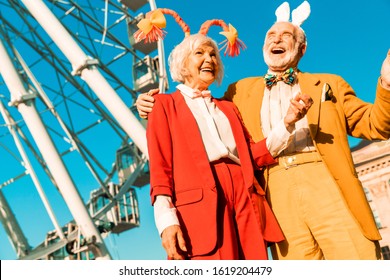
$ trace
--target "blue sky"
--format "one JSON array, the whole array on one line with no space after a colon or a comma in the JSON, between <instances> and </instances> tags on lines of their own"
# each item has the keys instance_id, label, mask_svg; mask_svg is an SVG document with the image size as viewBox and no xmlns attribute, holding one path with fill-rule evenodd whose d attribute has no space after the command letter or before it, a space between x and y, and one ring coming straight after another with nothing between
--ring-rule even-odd
<instances>
[{"instance_id":1,"label":"blue sky","mask_svg":"<svg viewBox=\"0 0 390 280\"><path fill-rule=\"evenodd\" d=\"M305 72L330 73L341 75L351 85L361 99L371 103L375 100L375 89L382 63L390 47L389 15L390 9L390 0L348 1L331 0L325 1L311 0L311 15L302 26L308 36L308 49L299 66L300 70ZM197 32L201 24L206 20L220 18L234 26L247 47L238 58L225 57L223 60L225 65L225 79L220 87L213 86L212 91L215 96L221 96L229 83L245 77L263 75L267 69L263 61L261 50L265 33L275 20L274 10L284 1L274 0L253 0L242 2L242 5L237 5L237 1L213 0L156 0L157 7L175 9L191 28L192 33ZM153 220L153 210L149 202L149 187L145 186L136 190L140 209L141 227L116 235L110 235L105 241L114 259L166 259ZM22 184L6 186L2 190L6 196L10 205L17 215L18 220L30 244L34 247L44 240L45 233L53 228L39 199L30 179L24 177ZM81 195L86 201L92 184L89 177L83 175L83 170L71 155L66 161L73 177L77 177ZM174 46L182 40L184 34L171 17L167 16L168 25L166 39L164 40L166 56ZM66 223L70 216L57 191L53 188L47 188L47 194L58 210L58 218L62 224ZM16 255L2 227L0 225L0 259L15 259ZM223 40L218 27L212 27L209 34L218 42ZM110 135L89 135L89 137L105 138L109 144ZM300 0L289 1L292 10L300 4ZM358 140L350 139L351 146L356 145ZM3 180L6 171L4 167L0 174ZM147 11L150 6L146 5L139 11ZM170 82L170 91L173 91L175 85ZM113 156L107 153L105 156L111 160ZM128 73L129 69L117 69ZM4 96L10 93L1 92ZM105 154L104 148L101 153Z\"/></svg>"}]
</instances>

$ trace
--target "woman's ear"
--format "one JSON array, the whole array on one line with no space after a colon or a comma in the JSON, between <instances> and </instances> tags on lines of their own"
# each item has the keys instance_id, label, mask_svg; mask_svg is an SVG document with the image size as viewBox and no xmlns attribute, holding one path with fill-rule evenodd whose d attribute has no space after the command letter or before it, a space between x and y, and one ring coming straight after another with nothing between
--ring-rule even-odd
<instances>
[{"instance_id":1,"label":"woman's ear","mask_svg":"<svg viewBox=\"0 0 390 280\"><path fill-rule=\"evenodd\" d=\"M187 77L189 73L188 69L187 68L183 68L181 71L181 75L184 77Z\"/></svg>"},{"instance_id":2,"label":"woman's ear","mask_svg":"<svg viewBox=\"0 0 390 280\"><path fill-rule=\"evenodd\" d=\"M187 68L183 68L181 72L183 75L188 74L188 72Z\"/></svg>"}]
</instances>

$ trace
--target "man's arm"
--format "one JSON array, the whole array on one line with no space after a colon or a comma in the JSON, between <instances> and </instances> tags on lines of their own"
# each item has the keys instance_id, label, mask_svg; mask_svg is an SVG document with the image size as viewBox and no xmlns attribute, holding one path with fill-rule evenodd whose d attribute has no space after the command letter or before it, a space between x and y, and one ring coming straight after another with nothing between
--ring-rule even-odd
<instances>
[{"instance_id":1,"label":"man's arm","mask_svg":"<svg viewBox=\"0 0 390 280\"><path fill-rule=\"evenodd\" d=\"M148 118L148 114L152 111L155 99L154 99L153 95L159 93L159 89L153 89L149 91L150 92L140 94L137 99L136 102L136 104L137 110L141 118L146 119Z\"/></svg>"},{"instance_id":2,"label":"man's arm","mask_svg":"<svg viewBox=\"0 0 390 280\"><path fill-rule=\"evenodd\" d=\"M290 105L285 116L271 131L268 136L266 141L267 147L272 155L275 157L288 147L295 136L296 131L295 128L295 123L302 119L313 104L313 100L309 95L305 94L297 94L294 98L290 100Z\"/></svg>"}]
</instances>

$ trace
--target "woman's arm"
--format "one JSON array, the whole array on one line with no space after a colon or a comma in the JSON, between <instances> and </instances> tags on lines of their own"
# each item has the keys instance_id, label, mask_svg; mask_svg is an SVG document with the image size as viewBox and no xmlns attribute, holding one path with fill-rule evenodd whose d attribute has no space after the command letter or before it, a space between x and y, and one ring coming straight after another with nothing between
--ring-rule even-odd
<instances>
[{"instance_id":1,"label":"woman's arm","mask_svg":"<svg viewBox=\"0 0 390 280\"><path fill-rule=\"evenodd\" d=\"M155 207L155 218L157 227L161 233L162 244L167 253L169 259L185 259L186 248L184 239L176 214L174 206L172 203L172 197L174 193L173 170L173 149L168 117L166 109L167 104L161 101L168 101L163 98L170 98L170 96L162 96L156 99L153 112L149 114L149 120L147 126L147 140L149 156L150 171L151 199L152 203Z\"/></svg>"}]
</instances>

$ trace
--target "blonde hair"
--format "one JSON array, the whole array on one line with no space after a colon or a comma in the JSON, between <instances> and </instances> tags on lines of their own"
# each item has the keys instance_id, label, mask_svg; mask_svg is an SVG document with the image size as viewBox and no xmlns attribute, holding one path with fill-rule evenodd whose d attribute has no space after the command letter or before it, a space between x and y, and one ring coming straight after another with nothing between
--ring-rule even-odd
<instances>
[{"instance_id":1,"label":"blonde hair","mask_svg":"<svg viewBox=\"0 0 390 280\"><path fill-rule=\"evenodd\" d=\"M211 45L215 50L217 62L219 66L218 74L217 72L215 80L219 86L222 81L224 74L224 70L223 65L217 44L214 40L207 36L200 34L194 34L186 37L181 43L176 46L170 54L168 60L169 67L172 80L177 82L184 83L185 79L184 72L188 58L193 51L200 46L206 44Z\"/></svg>"}]
</instances>

